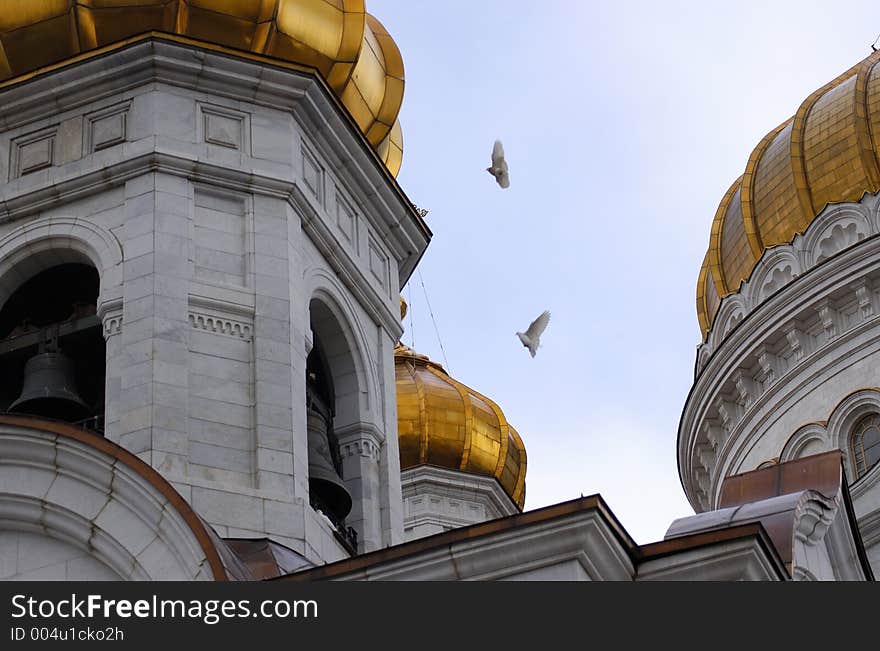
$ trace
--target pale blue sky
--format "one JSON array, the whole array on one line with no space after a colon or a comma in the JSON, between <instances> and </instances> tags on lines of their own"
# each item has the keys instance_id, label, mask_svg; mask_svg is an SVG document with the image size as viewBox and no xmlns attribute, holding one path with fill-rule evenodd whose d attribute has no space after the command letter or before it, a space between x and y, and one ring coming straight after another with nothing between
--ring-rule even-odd
<instances>
[{"instance_id":1,"label":"pale blue sky","mask_svg":"<svg viewBox=\"0 0 880 651\"><path fill-rule=\"evenodd\" d=\"M454 377L494 399L523 437L528 453L526 510L598 492L638 543L660 540L672 519L691 514L677 475L675 442L681 409L692 382L695 352L700 336L695 313L695 285L714 213L725 190L743 171L751 150L766 133L792 115L807 95L868 55L880 28L876 0L710 2L458 0L367 0L367 9L384 23L402 50L406 71L406 91L401 117L405 142L400 184L413 202L430 210L426 220L435 235L419 267ZM417 272L403 293L412 306L403 341L442 363L443 359ZM537 357L532 360L514 335L546 308L553 314ZM486 171L494 138L503 140L510 166L511 188L502 191Z\"/></svg>"}]
</instances>

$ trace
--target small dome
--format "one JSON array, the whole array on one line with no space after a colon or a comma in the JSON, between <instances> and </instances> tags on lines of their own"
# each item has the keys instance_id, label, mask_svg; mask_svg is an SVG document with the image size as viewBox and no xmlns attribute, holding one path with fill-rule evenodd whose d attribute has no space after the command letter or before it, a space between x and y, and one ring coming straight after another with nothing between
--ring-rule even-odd
<instances>
[{"instance_id":1,"label":"small dome","mask_svg":"<svg viewBox=\"0 0 880 651\"><path fill-rule=\"evenodd\" d=\"M404 72L402 57L393 39L377 19L366 13L364 0L4 0L0 5L0 82L148 32L163 32L317 68L393 175L399 170L402 154L402 136L397 118L403 100Z\"/></svg>"},{"instance_id":2,"label":"small dome","mask_svg":"<svg viewBox=\"0 0 880 651\"><path fill-rule=\"evenodd\" d=\"M496 478L504 490L519 508L523 508L525 497L526 452L522 441L515 429L507 422L501 409L491 400L450 377L439 364L399 343L395 350L395 359L400 459L401 470L425 464Z\"/></svg>"},{"instance_id":3,"label":"small dome","mask_svg":"<svg viewBox=\"0 0 880 651\"><path fill-rule=\"evenodd\" d=\"M712 223L709 248L699 275L697 291L697 314L703 334L707 333L723 297L739 290L740 284L748 278L765 249L792 241L796 234L803 233L828 204L860 200L866 194L880 190L880 73L879 50L810 95L800 106L795 115L765 136L753 151L742 176L734 182L723 198Z\"/></svg>"}]
</instances>

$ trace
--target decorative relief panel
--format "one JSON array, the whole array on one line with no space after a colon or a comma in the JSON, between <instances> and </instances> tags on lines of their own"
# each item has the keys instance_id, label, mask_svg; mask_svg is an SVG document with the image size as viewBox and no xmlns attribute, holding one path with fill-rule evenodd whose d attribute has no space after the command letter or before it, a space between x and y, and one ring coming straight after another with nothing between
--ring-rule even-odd
<instances>
[{"instance_id":1,"label":"decorative relief panel","mask_svg":"<svg viewBox=\"0 0 880 651\"><path fill-rule=\"evenodd\" d=\"M302 148L303 178L305 186L322 207L324 204L324 171L317 161L316 157L310 153L307 149Z\"/></svg>"},{"instance_id":2,"label":"decorative relief panel","mask_svg":"<svg viewBox=\"0 0 880 651\"><path fill-rule=\"evenodd\" d=\"M249 114L222 107L198 103L199 115L199 128L201 140L209 144L240 151L248 155L250 154L249 131Z\"/></svg>"},{"instance_id":3,"label":"decorative relief panel","mask_svg":"<svg viewBox=\"0 0 880 651\"><path fill-rule=\"evenodd\" d=\"M10 180L54 165L56 158L56 144L58 129L57 125L12 140L11 149L10 172Z\"/></svg>"},{"instance_id":4,"label":"decorative relief panel","mask_svg":"<svg viewBox=\"0 0 880 651\"><path fill-rule=\"evenodd\" d=\"M127 123L131 102L129 101L85 115L85 124L84 135L85 139L84 150L87 155L123 142L127 139Z\"/></svg>"},{"instance_id":5,"label":"decorative relief panel","mask_svg":"<svg viewBox=\"0 0 880 651\"><path fill-rule=\"evenodd\" d=\"M383 288L387 290L390 282L389 277L389 259L388 255L384 253L379 244L370 236L369 243L369 267L372 274L379 282Z\"/></svg>"},{"instance_id":6,"label":"decorative relief panel","mask_svg":"<svg viewBox=\"0 0 880 651\"><path fill-rule=\"evenodd\" d=\"M845 224L836 224L818 241L818 254L816 258L817 263L822 261L832 256L867 236L864 232L860 232L857 223L852 221Z\"/></svg>"},{"instance_id":7,"label":"decorative relief panel","mask_svg":"<svg viewBox=\"0 0 880 651\"><path fill-rule=\"evenodd\" d=\"M778 290L789 283L794 277L791 264L780 267L774 268L765 282L760 293L762 298L770 296Z\"/></svg>"},{"instance_id":8,"label":"decorative relief panel","mask_svg":"<svg viewBox=\"0 0 880 651\"><path fill-rule=\"evenodd\" d=\"M337 188L336 195L336 201L337 223L339 229L346 241L357 251L358 247L357 230L357 218L355 212L347 201L340 196L340 192Z\"/></svg>"}]
</instances>

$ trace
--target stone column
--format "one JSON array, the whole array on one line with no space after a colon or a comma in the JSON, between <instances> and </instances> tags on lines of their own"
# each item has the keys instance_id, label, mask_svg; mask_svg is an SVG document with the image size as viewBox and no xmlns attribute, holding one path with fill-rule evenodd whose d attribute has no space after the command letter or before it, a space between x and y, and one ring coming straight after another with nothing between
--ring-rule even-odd
<instances>
[{"instance_id":1,"label":"stone column","mask_svg":"<svg viewBox=\"0 0 880 651\"><path fill-rule=\"evenodd\" d=\"M256 195L253 201L253 215L248 219L253 225L253 283L255 298L254 330L255 428L257 487L292 499L295 493L293 479L295 472L294 462L292 410L291 311L290 291L291 280L287 238L286 203L282 200Z\"/></svg>"},{"instance_id":2,"label":"stone column","mask_svg":"<svg viewBox=\"0 0 880 651\"><path fill-rule=\"evenodd\" d=\"M343 475L346 486L352 496L352 509L346 520L346 524L354 528L358 533L358 552L363 553L383 548L382 521L382 499L380 475L380 457L385 441L385 435L375 427L364 423L359 423L339 430L333 429L338 441L343 467Z\"/></svg>"},{"instance_id":3,"label":"stone column","mask_svg":"<svg viewBox=\"0 0 880 651\"><path fill-rule=\"evenodd\" d=\"M122 234L124 256L123 313L125 324L121 334L122 358L119 405L119 426L113 430L121 445L142 458L170 479L180 480L187 475L188 437L187 293L190 275L189 224L192 205L192 190L187 180L165 174L147 174L126 182L125 225Z\"/></svg>"},{"instance_id":4,"label":"stone column","mask_svg":"<svg viewBox=\"0 0 880 651\"><path fill-rule=\"evenodd\" d=\"M121 378L124 350L122 344L122 299L104 302L98 308L97 313L102 322L102 331L106 343L105 366L104 437L114 442L119 443L119 428L121 385Z\"/></svg>"},{"instance_id":5,"label":"stone column","mask_svg":"<svg viewBox=\"0 0 880 651\"><path fill-rule=\"evenodd\" d=\"M380 326L377 326L377 352L381 410L386 440L380 452L379 469L382 508L380 524L383 537L381 547L399 544L404 541L404 513L397 426L397 400L394 355L395 342L399 340L399 333L390 333Z\"/></svg>"}]
</instances>

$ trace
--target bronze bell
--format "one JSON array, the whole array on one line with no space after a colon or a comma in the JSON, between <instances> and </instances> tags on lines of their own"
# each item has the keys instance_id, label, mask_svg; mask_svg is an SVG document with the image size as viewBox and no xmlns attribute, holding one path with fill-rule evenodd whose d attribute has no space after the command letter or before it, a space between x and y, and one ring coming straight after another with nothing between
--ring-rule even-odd
<instances>
[{"instance_id":1,"label":"bronze bell","mask_svg":"<svg viewBox=\"0 0 880 651\"><path fill-rule=\"evenodd\" d=\"M308 390L307 428L308 446L308 462L309 484L313 502L317 508L324 506L341 521L352 508L352 498L335 468L330 449L329 437L330 411L319 397Z\"/></svg>"},{"instance_id":2,"label":"bronze bell","mask_svg":"<svg viewBox=\"0 0 880 651\"><path fill-rule=\"evenodd\" d=\"M72 422L86 418L92 411L77 393L73 361L62 352L42 352L30 358L25 364L22 394L9 406L8 411L37 416L42 416Z\"/></svg>"}]
</instances>

